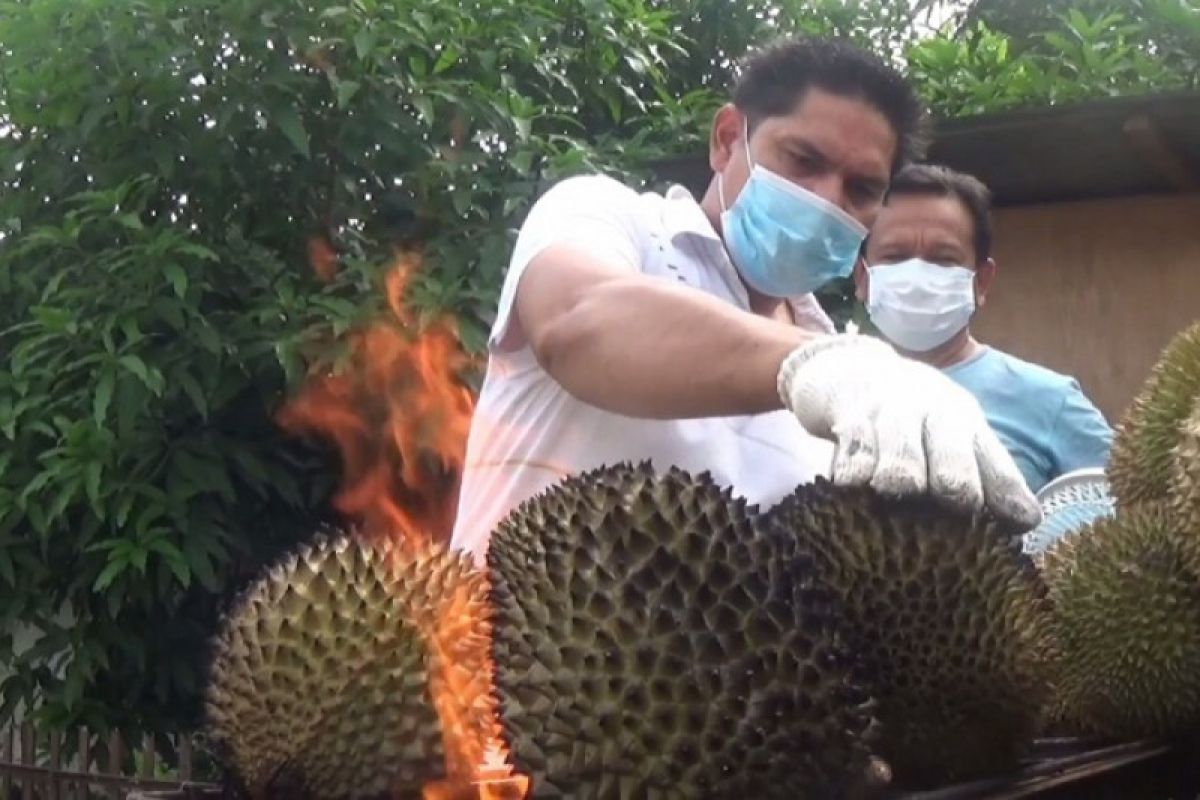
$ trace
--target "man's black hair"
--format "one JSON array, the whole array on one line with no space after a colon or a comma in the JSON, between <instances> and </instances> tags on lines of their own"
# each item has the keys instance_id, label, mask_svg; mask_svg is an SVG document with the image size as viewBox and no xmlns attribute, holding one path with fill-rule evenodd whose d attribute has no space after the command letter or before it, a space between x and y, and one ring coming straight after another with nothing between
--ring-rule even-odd
<instances>
[{"instance_id":1,"label":"man's black hair","mask_svg":"<svg viewBox=\"0 0 1200 800\"><path fill-rule=\"evenodd\" d=\"M893 178L884 201L885 206L893 197L921 195L955 198L966 208L973 223L975 253L978 264L990 258L993 239L991 216L992 196L986 185L973 176L938 164L911 164L902 168Z\"/></svg>"},{"instance_id":2,"label":"man's black hair","mask_svg":"<svg viewBox=\"0 0 1200 800\"><path fill-rule=\"evenodd\" d=\"M751 53L742 64L733 92L733 103L747 116L751 129L767 117L790 114L801 101L809 88L814 87L835 95L861 100L881 113L894 129L897 140L897 152L892 165L893 172L907 162L923 157L926 144L924 107L909 82L895 69L876 56L848 42L807 36L798 36L777 41Z\"/></svg>"}]
</instances>

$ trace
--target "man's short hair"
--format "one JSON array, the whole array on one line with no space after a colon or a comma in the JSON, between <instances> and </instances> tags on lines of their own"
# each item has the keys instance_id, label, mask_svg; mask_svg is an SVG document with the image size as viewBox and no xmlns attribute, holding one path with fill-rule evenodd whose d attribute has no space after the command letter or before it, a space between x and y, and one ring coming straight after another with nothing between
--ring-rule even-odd
<instances>
[{"instance_id":1,"label":"man's short hair","mask_svg":"<svg viewBox=\"0 0 1200 800\"><path fill-rule=\"evenodd\" d=\"M897 152L892 164L893 171L908 162L922 157L926 146L926 117L923 105L905 77L878 57L848 42L807 36L798 36L777 41L749 54L743 62L733 92L733 103L746 115L752 129L765 118L790 114L803 99L808 89L814 87L835 95L860 100L879 111L893 128L897 139Z\"/></svg>"},{"instance_id":2,"label":"man's short hair","mask_svg":"<svg viewBox=\"0 0 1200 800\"><path fill-rule=\"evenodd\" d=\"M974 176L938 164L909 164L902 168L893 178L884 200L885 205L897 196L927 196L948 197L958 200L968 212L973 224L973 241L977 263L981 263L991 257L993 234L991 218L992 195L987 186Z\"/></svg>"}]
</instances>

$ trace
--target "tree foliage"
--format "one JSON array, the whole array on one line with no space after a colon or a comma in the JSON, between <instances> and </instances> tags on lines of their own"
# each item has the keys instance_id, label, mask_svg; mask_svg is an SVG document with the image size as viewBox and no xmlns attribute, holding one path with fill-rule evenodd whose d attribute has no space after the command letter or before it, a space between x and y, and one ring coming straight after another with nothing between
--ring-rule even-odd
<instances>
[{"instance_id":1,"label":"tree foliage","mask_svg":"<svg viewBox=\"0 0 1200 800\"><path fill-rule=\"evenodd\" d=\"M575 171L600 168L635 182L649 180L647 165L663 155L698 152L739 55L772 35L800 31L846 36L906 63L936 110L953 115L1161 87L1195 86L1199 33L1184 0L1144 0L1141 15L1083 6L1017 31L981 1L959 28L927 29L934 2L657 0L333 0L0 0L0 478L0 662L9 673L0 690L4 703L30 703L55 724L125 725L129 731L194 723L204 641L220 602L265 561L325 521L338 464L324 451L283 436L271 418L289 387L335 362L340 334L380 311L379 281L398 243L420 243L427 266L411 289L413 305L456 313L466 346L480 348L517 224L544 183ZM16 652L12 631L31 634L33 647Z\"/></svg>"}]
</instances>

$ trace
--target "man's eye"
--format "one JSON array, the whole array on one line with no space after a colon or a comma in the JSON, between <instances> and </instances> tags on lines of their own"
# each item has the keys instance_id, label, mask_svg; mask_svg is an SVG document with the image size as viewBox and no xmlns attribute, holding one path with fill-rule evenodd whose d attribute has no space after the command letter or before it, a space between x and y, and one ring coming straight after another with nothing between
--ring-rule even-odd
<instances>
[{"instance_id":1,"label":"man's eye","mask_svg":"<svg viewBox=\"0 0 1200 800\"><path fill-rule=\"evenodd\" d=\"M850 191L853 197L859 201L873 201L882 197L883 193L883 189L872 184L865 184L853 183L850 187Z\"/></svg>"},{"instance_id":2,"label":"man's eye","mask_svg":"<svg viewBox=\"0 0 1200 800\"><path fill-rule=\"evenodd\" d=\"M792 161L798 168L807 172L815 171L818 166L817 160L808 154L800 153L793 153L791 156Z\"/></svg>"}]
</instances>

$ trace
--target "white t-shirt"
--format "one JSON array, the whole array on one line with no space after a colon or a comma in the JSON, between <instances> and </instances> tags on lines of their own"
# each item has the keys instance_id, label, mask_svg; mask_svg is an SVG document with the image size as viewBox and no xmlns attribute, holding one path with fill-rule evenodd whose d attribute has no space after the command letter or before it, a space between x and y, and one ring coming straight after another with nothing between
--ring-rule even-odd
<instances>
[{"instance_id":1,"label":"white t-shirt","mask_svg":"<svg viewBox=\"0 0 1200 800\"><path fill-rule=\"evenodd\" d=\"M700 206L684 187L672 187L665 196L638 192L604 175L568 178L552 187L534 204L517 238L490 337L487 369L470 430L452 547L471 551L482 566L491 531L513 508L570 475L621 462L650 461L657 470L673 465L696 473L708 471L719 484L729 486L752 503L770 506L801 484L828 472L833 452L831 443L808 434L788 411L754 415L675 420L642 419L611 413L574 398L541 368L527 343L510 352L499 349L525 265L549 245L565 242L581 245L607 263L691 286L749 311L749 298L719 237ZM833 333L833 325L810 294L789 301L796 321L805 328Z\"/></svg>"}]
</instances>

